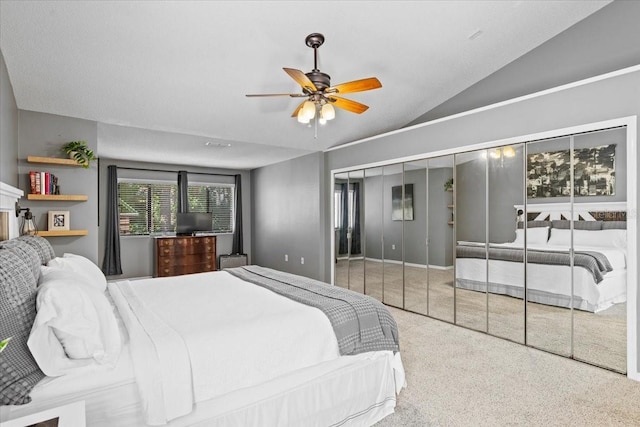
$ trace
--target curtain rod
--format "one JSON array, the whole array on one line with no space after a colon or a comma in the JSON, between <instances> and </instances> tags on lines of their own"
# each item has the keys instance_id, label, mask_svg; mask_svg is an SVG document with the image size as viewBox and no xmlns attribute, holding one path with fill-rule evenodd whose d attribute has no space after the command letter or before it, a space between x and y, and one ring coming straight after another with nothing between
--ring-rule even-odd
<instances>
[{"instance_id":1,"label":"curtain rod","mask_svg":"<svg viewBox=\"0 0 640 427\"><path fill-rule=\"evenodd\" d=\"M179 171L170 170L156 169L137 168L129 167L124 167L116 166L117 169L142 171L157 172L178 173ZM213 173L195 172L191 172L187 171L188 174L202 175L206 175L225 176L235 177L236 174L227 174Z\"/></svg>"}]
</instances>

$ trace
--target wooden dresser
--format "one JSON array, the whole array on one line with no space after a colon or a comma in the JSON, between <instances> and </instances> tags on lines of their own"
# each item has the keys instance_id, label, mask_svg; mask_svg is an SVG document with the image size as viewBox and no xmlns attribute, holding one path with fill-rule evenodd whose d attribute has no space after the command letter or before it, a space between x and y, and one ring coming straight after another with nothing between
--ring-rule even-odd
<instances>
[{"instance_id":1,"label":"wooden dresser","mask_svg":"<svg viewBox=\"0 0 640 427\"><path fill-rule=\"evenodd\" d=\"M204 272L216 270L216 236L170 236L168 237L159 237L155 238L155 277L162 277Z\"/></svg>"}]
</instances>

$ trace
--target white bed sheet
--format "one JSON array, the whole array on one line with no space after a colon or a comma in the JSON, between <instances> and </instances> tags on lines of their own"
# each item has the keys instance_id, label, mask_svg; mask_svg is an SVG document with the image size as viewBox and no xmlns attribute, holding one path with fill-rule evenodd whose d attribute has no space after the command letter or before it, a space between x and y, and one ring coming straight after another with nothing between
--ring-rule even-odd
<instances>
[{"instance_id":1,"label":"white bed sheet","mask_svg":"<svg viewBox=\"0 0 640 427\"><path fill-rule=\"evenodd\" d=\"M191 413L168 422L169 427L194 425L213 426L246 425L303 425L307 426L344 425L364 426L374 424L394 411L397 394L406 383L400 353L381 351L339 357L311 366L297 369L251 387L244 387L195 404ZM123 329L123 351L114 370L100 369L95 372L51 378L46 378L35 387L31 394L32 402L28 405L0 407L0 422L13 419L77 401L85 401L87 426L146 426L145 403L141 397L135 375L134 363L132 358L129 334ZM158 298L160 294L156 288L149 288ZM119 310L117 316L120 325L124 327Z\"/></svg>"},{"instance_id":2,"label":"white bed sheet","mask_svg":"<svg viewBox=\"0 0 640 427\"><path fill-rule=\"evenodd\" d=\"M583 268L578 267L574 268L574 308L592 312L599 312L605 310L614 304L626 302L626 252L621 249L609 247L575 247L575 251L595 251L603 253L612 265L613 271L606 273L601 283L596 283L590 272ZM527 263L527 284L529 291L528 300L534 302L569 307L569 298L571 294L571 269L566 266ZM489 260L489 275L490 291L515 296L521 296L521 291L524 287L524 263L495 260ZM485 281L487 276L487 265L484 259L456 258L456 277L463 280L458 283L458 287L482 291L486 290L480 283ZM567 252L567 247L549 245L528 245L528 249ZM515 248L523 248L510 242L504 244L490 244L493 246ZM469 241L464 244L474 244Z\"/></svg>"},{"instance_id":3,"label":"white bed sheet","mask_svg":"<svg viewBox=\"0 0 640 427\"><path fill-rule=\"evenodd\" d=\"M133 285L126 280L109 285L109 290L123 318L132 339L131 351L141 392L150 424L159 425L190 412L194 403L210 399L244 387L256 385L292 371L338 358L339 352L336 338L328 318L318 309L297 303L258 286L245 282L226 272L222 271L167 278L140 280Z\"/></svg>"}]
</instances>

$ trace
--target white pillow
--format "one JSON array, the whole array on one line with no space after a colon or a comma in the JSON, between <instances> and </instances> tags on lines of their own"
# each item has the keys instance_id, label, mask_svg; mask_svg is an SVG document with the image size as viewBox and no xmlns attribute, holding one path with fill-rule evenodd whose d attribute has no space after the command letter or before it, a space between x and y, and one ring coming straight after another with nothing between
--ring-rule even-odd
<instances>
[{"instance_id":1,"label":"white pillow","mask_svg":"<svg viewBox=\"0 0 640 427\"><path fill-rule=\"evenodd\" d=\"M548 243L549 245L553 245L567 247L571 245L571 229L565 229L551 228L551 232Z\"/></svg>"},{"instance_id":2,"label":"white pillow","mask_svg":"<svg viewBox=\"0 0 640 427\"><path fill-rule=\"evenodd\" d=\"M41 266L42 274L36 301L37 314L27 344L34 358L43 372L49 376L58 376L76 372L80 369L95 368L99 365L115 366L121 350L120 334L112 308L104 294L91 287L86 286L77 279L77 275L70 271Z\"/></svg>"},{"instance_id":3,"label":"white pillow","mask_svg":"<svg viewBox=\"0 0 640 427\"><path fill-rule=\"evenodd\" d=\"M543 245L547 244L547 240L549 231L549 226L545 227L539 227L527 228L527 244L539 244ZM524 229L516 229L516 238L513 243L524 245Z\"/></svg>"},{"instance_id":4,"label":"white pillow","mask_svg":"<svg viewBox=\"0 0 640 427\"><path fill-rule=\"evenodd\" d=\"M574 230L574 246L611 247L626 249L627 244L626 239L626 230L622 229L607 229L605 230Z\"/></svg>"},{"instance_id":5,"label":"white pillow","mask_svg":"<svg viewBox=\"0 0 640 427\"><path fill-rule=\"evenodd\" d=\"M57 257L51 260L47 264L47 266L71 271L80 275L85 279L84 281L103 293L106 290L107 282L106 278L98 266L88 259L82 256L73 254L66 253L61 257Z\"/></svg>"}]
</instances>

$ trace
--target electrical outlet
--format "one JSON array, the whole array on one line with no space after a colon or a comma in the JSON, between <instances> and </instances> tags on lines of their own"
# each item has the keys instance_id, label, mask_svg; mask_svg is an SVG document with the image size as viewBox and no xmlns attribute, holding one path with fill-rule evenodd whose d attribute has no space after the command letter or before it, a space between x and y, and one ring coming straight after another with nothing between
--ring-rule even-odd
<instances>
[{"instance_id":1,"label":"electrical outlet","mask_svg":"<svg viewBox=\"0 0 640 427\"><path fill-rule=\"evenodd\" d=\"M285 254L284 257L285 262L288 262L288 254Z\"/></svg>"},{"instance_id":2,"label":"electrical outlet","mask_svg":"<svg viewBox=\"0 0 640 427\"><path fill-rule=\"evenodd\" d=\"M304 257L301 257L300 260L301 264L304 264Z\"/></svg>"},{"instance_id":3,"label":"electrical outlet","mask_svg":"<svg viewBox=\"0 0 640 427\"><path fill-rule=\"evenodd\" d=\"M396 249L395 244L392 244L392 250L395 250Z\"/></svg>"}]
</instances>

